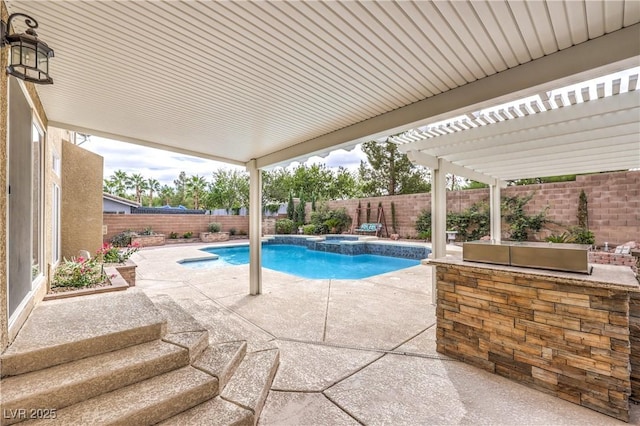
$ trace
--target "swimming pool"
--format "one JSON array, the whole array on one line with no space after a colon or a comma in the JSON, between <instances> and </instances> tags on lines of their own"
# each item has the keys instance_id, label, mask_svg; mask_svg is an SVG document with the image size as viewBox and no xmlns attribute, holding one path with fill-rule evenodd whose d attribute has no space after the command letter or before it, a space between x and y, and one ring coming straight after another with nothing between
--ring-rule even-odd
<instances>
[{"instance_id":1,"label":"swimming pool","mask_svg":"<svg viewBox=\"0 0 640 426\"><path fill-rule=\"evenodd\" d=\"M265 244L262 248L262 263L263 267L304 278L317 279L361 279L421 264L418 260L367 254L356 255L352 256L320 251L310 250L302 246L283 244ZM194 269L211 269L234 265L249 264L249 246L236 246L234 247L209 247L202 251L218 255L219 259L188 261L182 262L183 266Z\"/></svg>"}]
</instances>

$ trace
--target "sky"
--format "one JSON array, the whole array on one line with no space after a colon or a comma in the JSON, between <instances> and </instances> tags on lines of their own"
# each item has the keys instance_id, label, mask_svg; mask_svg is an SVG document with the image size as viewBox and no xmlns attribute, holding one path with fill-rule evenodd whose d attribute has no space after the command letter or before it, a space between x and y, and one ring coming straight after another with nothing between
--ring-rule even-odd
<instances>
[{"instance_id":1,"label":"sky","mask_svg":"<svg viewBox=\"0 0 640 426\"><path fill-rule=\"evenodd\" d=\"M104 179L108 178L118 169L122 170L129 174L138 173L147 178L155 178L162 184L172 185L181 171L185 171L188 175L200 175L210 180L213 171L220 169L235 170L245 170L242 167L181 154L98 137L92 135L88 141L81 144L83 148L98 154L104 158ZM361 160L367 160L359 145L352 151L338 150L332 152L325 158L315 156L306 161L305 164L324 164L329 168L336 168L340 166L353 170L359 166ZM293 162L290 167L298 166L299 162Z\"/></svg>"}]
</instances>

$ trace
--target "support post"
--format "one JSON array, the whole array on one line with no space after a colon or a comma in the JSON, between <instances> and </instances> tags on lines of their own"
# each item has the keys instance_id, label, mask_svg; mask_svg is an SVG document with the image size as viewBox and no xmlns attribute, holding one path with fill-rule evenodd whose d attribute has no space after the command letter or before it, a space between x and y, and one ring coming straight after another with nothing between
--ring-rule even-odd
<instances>
[{"instance_id":1,"label":"support post","mask_svg":"<svg viewBox=\"0 0 640 426\"><path fill-rule=\"evenodd\" d=\"M262 269L261 262L262 218L262 181L261 170L257 168L257 164L255 158L247 164L250 181L249 216L250 264L249 272L250 276L250 295L258 295L262 293Z\"/></svg>"},{"instance_id":2,"label":"support post","mask_svg":"<svg viewBox=\"0 0 640 426\"><path fill-rule=\"evenodd\" d=\"M438 158L438 168L432 169L431 207L432 214L431 218L432 238L432 248L431 259L441 258L446 256L446 216L447 212L446 197L446 174L441 165L442 160ZM436 267L432 266L432 303L437 304L437 284Z\"/></svg>"},{"instance_id":3,"label":"support post","mask_svg":"<svg viewBox=\"0 0 640 426\"><path fill-rule=\"evenodd\" d=\"M490 235L492 242L499 243L501 242L501 193L500 184L497 180L495 184L490 185Z\"/></svg>"}]
</instances>

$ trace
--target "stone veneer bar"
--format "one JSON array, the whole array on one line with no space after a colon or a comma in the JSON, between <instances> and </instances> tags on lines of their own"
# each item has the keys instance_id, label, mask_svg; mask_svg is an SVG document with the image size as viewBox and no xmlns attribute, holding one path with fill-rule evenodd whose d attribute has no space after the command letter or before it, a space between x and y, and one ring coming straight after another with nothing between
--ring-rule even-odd
<instances>
[{"instance_id":1,"label":"stone veneer bar","mask_svg":"<svg viewBox=\"0 0 640 426\"><path fill-rule=\"evenodd\" d=\"M437 351L528 386L625 421L629 422L629 398L632 393L632 379L635 392L640 390L637 373L630 364L632 353L638 354L639 336L637 318L635 328L630 328L630 299L636 311L640 288L630 268L595 264L592 276L515 267L483 264L451 259L435 259L437 278Z\"/></svg>"}]
</instances>

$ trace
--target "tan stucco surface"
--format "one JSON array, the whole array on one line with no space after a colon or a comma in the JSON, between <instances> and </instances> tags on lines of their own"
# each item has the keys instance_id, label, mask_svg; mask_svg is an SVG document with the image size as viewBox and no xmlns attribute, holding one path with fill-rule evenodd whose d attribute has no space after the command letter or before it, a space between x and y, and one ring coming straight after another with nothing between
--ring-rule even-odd
<instances>
[{"instance_id":1,"label":"tan stucco surface","mask_svg":"<svg viewBox=\"0 0 640 426\"><path fill-rule=\"evenodd\" d=\"M62 144L62 201L61 224L61 256L68 259L77 255L79 250L87 250L94 254L102 245L102 194L103 172L103 158L65 140Z\"/></svg>"}]
</instances>

